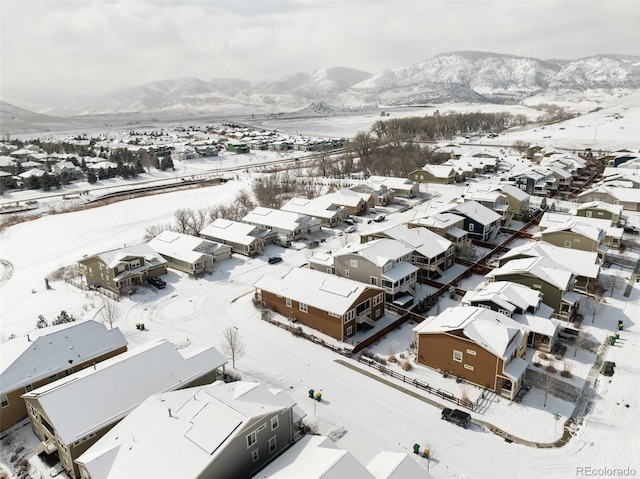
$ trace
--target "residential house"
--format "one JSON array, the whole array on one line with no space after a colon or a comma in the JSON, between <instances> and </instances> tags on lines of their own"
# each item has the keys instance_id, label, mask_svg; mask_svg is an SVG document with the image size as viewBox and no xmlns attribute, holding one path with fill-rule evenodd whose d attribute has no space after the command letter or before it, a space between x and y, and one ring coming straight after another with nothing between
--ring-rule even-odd
<instances>
[{"instance_id":1,"label":"residential house","mask_svg":"<svg viewBox=\"0 0 640 479\"><path fill-rule=\"evenodd\" d=\"M77 459L82 479L117 479L134 475L139 479L172 478L254 478L266 465L274 462L304 435L302 420L305 414L287 393L262 383L241 381L226 383L218 380L212 384L156 394L145 400L82 455Z\"/></svg>"},{"instance_id":2,"label":"residential house","mask_svg":"<svg viewBox=\"0 0 640 479\"><path fill-rule=\"evenodd\" d=\"M622 205L615 205L600 201L594 201L581 204L577 207L575 215L579 217L602 219L609 220L611 226L623 227L626 223L628 216L624 215Z\"/></svg>"},{"instance_id":3,"label":"residential house","mask_svg":"<svg viewBox=\"0 0 640 479\"><path fill-rule=\"evenodd\" d=\"M635 211L640 211L640 189L636 188L615 187L605 186L598 186L578 194L577 199L579 203L587 203L595 201L601 201L616 205L621 205L624 210Z\"/></svg>"},{"instance_id":4,"label":"residential house","mask_svg":"<svg viewBox=\"0 0 640 479\"><path fill-rule=\"evenodd\" d=\"M408 179L418 183L428 183L451 184L455 183L458 179L454 168L448 165L431 165L427 164L422 168L409 173Z\"/></svg>"},{"instance_id":5,"label":"residential house","mask_svg":"<svg viewBox=\"0 0 640 479\"><path fill-rule=\"evenodd\" d=\"M504 314L485 308L469 306L448 308L438 315L428 318L413 329L413 342L416 346L416 362L421 365L459 377L468 382L492 391L511 400L515 398L522 385L528 364L524 358L526 351L527 333L524 327Z\"/></svg>"},{"instance_id":6,"label":"residential house","mask_svg":"<svg viewBox=\"0 0 640 479\"><path fill-rule=\"evenodd\" d=\"M14 175L18 173L17 161L10 156L0 155L0 171L3 171L12 175Z\"/></svg>"},{"instance_id":7,"label":"residential house","mask_svg":"<svg viewBox=\"0 0 640 479\"><path fill-rule=\"evenodd\" d=\"M509 204L506 196L497 191L476 190L474 191L467 191L464 195L464 199L467 201L475 201L495 212L501 216L501 224L506 227L509 225L513 217L513 213L509 210Z\"/></svg>"},{"instance_id":8,"label":"residential house","mask_svg":"<svg viewBox=\"0 0 640 479\"><path fill-rule=\"evenodd\" d=\"M290 240L294 240L320 230L321 226L321 221L308 215L286 211L262 207L256 207L242 219L243 222L269 230L279 237L286 238Z\"/></svg>"},{"instance_id":9,"label":"residential house","mask_svg":"<svg viewBox=\"0 0 640 479\"><path fill-rule=\"evenodd\" d=\"M56 163L52 167L52 171L56 176L63 175L67 175L71 179L77 179L82 177L82 170L71 161L61 161Z\"/></svg>"},{"instance_id":10,"label":"residential house","mask_svg":"<svg viewBox=\"0 0 640 479\"><path fill-rule=\"evenodd\" d=\"M545 213L539 222L540 231L534 234L534 238L538 238L549 243L567 248L579 249L583 251L598 252L603 258L608 249L606 243L617 248L622 237L623 229L609 226L608 220L599 220L591 218L584 218L560 214Z\"/></svg>"},{"instance_id":11,"label":"residential house","mask_svg":"<svg viewBox=\"0 0 640 479\"><path fill-rule=\"evenodd\" d=\"M344 207L336 204L322 197L313 199L309 199L294 197L283 205L280 209L284 211L308 215L321 221L321 225L327 227L334 227L338 225L349 216L349 211Z\"/></svg>"},{"instance_id":12,"label":"residential house","mask_svg":"<svg viewBox=\"0 0 640 479\"><path fill-rule=\"evenodd\" d=\"M524 285L542 292L543 302L554 309L553 317L569 321L573 319L579 308L579 295L573 291L575 282L575 274L559 265L546 257L530 257L507 261L504 265L489 272L485 277L491 281L509 281Z\"/></svg>"},{"instance_id":13,"label":"residential house","mask_svg":"<svg viewBox=\"0 0 640 479\"><path fill-rule=\"evenodd\" d=\"M542 295L540 291L513 282L497 281L482 285L477 289L466 293L461 300L461 304L465 306L472 306L490 309L510 317L523 326L528 333L527 340L527 346L533 348L549 352L553 349L558 337L559 329L559 323L551 318L553 309L542 302Z\"/></svg>"},{"instance_id":14,"label":"residential house","mask_svg":"<svg viewBox=\"0 0 640 479\"><path fill-rule=\"evenodd\" d=\"M360 193L368 194L370 199L368 203L368 209L372 208L376 206L386 206L392 203L394 199L394 194L392 190L388 189L386 185L382 183L372 182L367 182L355 185L350 188L353 191Z\"/></svg>"},{"instance_id":15,"label":"residential house","mask_svg":"<svg viewBox=\"0 0 640 479\"><path fill-rule=\"evenodd\" d=\"M85 283L90 287L102 287L119 295L129 291L137 285L143 285L149 278L167 274L167 261L147 244L140 244L135 246L124 247L84 257L77 261L78 271L84 278Z\"/></svg>"},{"instance_id":16,"label":"residential house","mask_svg":"<svg viewBox=\"0 0 640 479\"><path fill-rule=\"evenodd\" d=\"M148 243L150 247L164 258L167 262L167 266L195 276L212 270L215 263L231 258L231 247L227 245L222 244L202 238L167 230L162 232Z\"/></svg>"},{"instance_id":17,"label":"residential house","mask_svg":"<svg viewBox=\"0 0 640 479\"><path fill-rule=\"evenodd\" d=\"M574 289L588 292L597 281L600 270L599 258L597 252L590 252L577 249L569 249L562 246L557 246L545 241L531 241L515 247L500 257L497 262L498 266L502 266L508 262L514 259L537 257L545 257L562 268L572 272L575 276L575 280Z\"/></svg>"},{"instance_id":18,"label":"residential house","mask_svg":"<svg viewBox=\"0 0 640 479\"><path fill-rule=\"evenodd\" d=\"M203 238L226 245L230 246L233 252L239 253L250 257L258 255L263 252L265 245L265 239L271 234L270 231L250 224L233 221L221 218L217 218L214 222L205 227L200 233Z\"/></svg>"},{"instance_id":19,"label":"residential house","mask_svg":"<svg viewBox=\"0 0 640 479\"><path fill-rule=\"evenodd\" d=\"M394 197L412 198L412 197L416 196L419 191L419 183L406 178L381 176L370 176L367 180L366 184L373 185L383 185L390 191L391 191Z\"/></svg>"},{"instance_id":20,"label":"residential house","mask_svg":"<svg viewBox=\"0 0 640 479\"><path fill-rule=\"evenodd\" d=\"M277 459L253 477L260 479L289 479L294 478L317 479L428 479L433 477L421 465L405 453L388 452L384 451L377 454L365 467L348 451L339 449L335 442L325 436L307 435L286 451Z\"/></svg>"},{"instance_id":21,"label":"residential house","mask_svg":"<svg viewBox=\"0 0 640 479\"><path fill-rule=\"evenodd\" d=\"M467 199L475 199L475 198L467 196L469 193L473 193L481 191L492 192L498 192L505 196L508 204L508 211L512 216L521 216L529 211L530 195L524 191L510 184L502 183L489 183L477 182L468 184L466 192L463 196Z\"/></svg>"},{"instance_id":22,"label":"residential house","mask_svg":"<svg viewBox=\"0 0 640 479\"><path fill-rule=\"evenodd\" d=\"M379 239L362 244L351 243L334 252L334 270L336 275L375 286L381 286L386 292L386 302L392 302L402 296L414 296L417 279L417 273L419 268L411 264L413 249L394 239ZM324 267L319 271L325 271Z\"/></svg>"},{"instance_id":23,"label":"residential house","mask_svg":"<svg viewBox=\"0 0 640 479\"><path fill-rule=\"evenodd\" d=\"M158 340L118 355L32 391L23 394L34 432L41 442L36 449L36 453L45 452L50 453L57 452L62 466L71 479L80 478L78 465L73 462L117 423L151 395L212 382L222 375L226 359L213 347L197 349L188 348L177 351L167 340Z\"/></svg>"},{"instance_id":24,"label":"residential house","mask_svg":"<svg viewBox=\"0 0 640 479\"><path fill-rule=\"evenodd\" d=\"M280 278L264 276L255 283L256 297L266 305L273 308L282 315L326 334L336 339L343 341L354 335L358 327L365 324L374 328L376 321L385 314L385 294L382 288L365 284L347 278L343 278L306 268L294 268Z\"/></svg>"},{"instance_id":25,"label":"residential house","mask_svg":"<svg viewBox=\"0 0 640 479\"><path fill-rule=\"evenodd\" d=\"M75 322L35 330L23 336L16 337L3 343L0 352L0 432L12 427L28 417L25 401L20 396L72 373L126 351L128 343L118 328L109 330L102 324L92 320Z\"/></svg>"},{"instance_id":26,"label":"residential house","mask_svg":"<svg viewBox=\"0 0 640 479\"><path fill-rule=\"evenodd\" d=\"M4 190L10 189L17 188L17 184L16 177L10 173L0 170L0 193L6 191Z\"/></svg>"},{"instance_id":27,"label":"residential house","mask_svg":"<svg viewBox=\"0 0 640 479\"><path fill-rule=\"evenodd\" d=\"M334 192L316 198L316 200L323 201L330 204L343 207L347 210L349 215L361 215L365 213L369 206L373 204L373 200L368 193L363 193L348 189L341 189Z\"/></svg>"},{"instance_id":28,"label":"residential house","mask_svg":"<svg viewBox=\"0 0 640 479\"><path fill-rule=\"evenodd\" d=\"M426 217L417 217L407 223L410 228L420 227L424 227L442 237L447 239L453 243L457 251L469 242L468 232L464 228L465 217L448 212L436 213Z\"/></svg>"},{"instance_id":29,"label":"residential house","mask_svg":"<svg viewBox=\"0 0 640 479\"><path fill-rule=\"evenodd\" d=\"M419 269L418 274L421 277L432 278L438 278L448 269L454 265L456 244L424 227L410 228L404 225L397 225L377 232L370 232L368 238L370 240L376 238L389 238L398 241L411 250L410 262Z\"/></svg>"},{"instance_id":30,"label":"residential house","mask_svg":"<svg viewBox=\"0 0 640 479\"><path fill-rule=\"evenodd\" d=\"M514 183L518 188L530 195L543 196L548 196L558 189L558 180L550 171L543 169L531 169L511 175L508 179L509 181Z\"/></svg>"},{"instance_id":31,"label":"residential house","mask_svg":"<svg viewBox=\"0 0 640 479\"><path fill-rule=\"evenodd\" d=\"M475 201L466 201L453 207L449 211L464 217L464 228L468 233L469 238L485 242L490 242L495 239L500 229L502 217L501 215Z\"/></svg>"}]
</instances>

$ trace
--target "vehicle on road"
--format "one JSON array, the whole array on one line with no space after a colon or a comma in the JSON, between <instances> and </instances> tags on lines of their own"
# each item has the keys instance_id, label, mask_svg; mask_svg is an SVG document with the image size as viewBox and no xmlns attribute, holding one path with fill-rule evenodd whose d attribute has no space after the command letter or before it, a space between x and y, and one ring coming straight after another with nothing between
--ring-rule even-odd
<instances>
[{"instance_id":1,"label":"vehicle on road","mask_svg":"<svg viewBox=\"0 0 640 479\"><path fill-rule=\"evenodd\" d=\"M381 214L377 214L373 219L373 221L377 222L381 222L385 220L385 215Z\"/></svg>"},{"instance_id":2,"label":"vehicle on road","mask_svg":"<svg viewBox=\"0 0 640 479\"><path fill-rule=\"evenodd\" d=\"M442 419L462 427L466 428L470 425L471 421L471 416L469 413L462 411L458 409L444 408L441 415Z\"/></svg>"},{"instance_id":3,"label":"vehicle on road","mask_svg":"<svg viewBox=\"0 0 640 479\"><path fill-rule=\"evenodd\" d=\"M269 257L268 262L270 264L276 264L283 261L281 257L277 256L273 256L275 257Z\"/></svg>"},{"instance_id":4,"label":"vehicle on road","mask_svg":"<svg viewBox=\"0 0 640 479\"><path fill-rule=\"evenodd\" d=\"M159 289L164 289L166 286L166 282L160 278L158 277L149 277L148 279L148 283L154 286Z\"/></svg>"}]
</instances>

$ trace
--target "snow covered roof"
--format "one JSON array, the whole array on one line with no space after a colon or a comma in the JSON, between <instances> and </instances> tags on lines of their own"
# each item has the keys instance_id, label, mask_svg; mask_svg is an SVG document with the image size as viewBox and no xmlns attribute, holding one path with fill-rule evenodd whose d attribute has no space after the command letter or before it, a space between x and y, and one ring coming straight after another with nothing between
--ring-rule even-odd
<instances>
[{"instance_id":1,"label":"snow covered roof","mask_svg":"<svg viewBox=\"0 0 640 479\"><path fill-rule=\"evenodd\" d=\"M409 455L404 453L386 451L382 451L373 458L366 467L368 471L372 473L375 479L428 479L433 477Z\"/></svg>"},{"instance_id":2,"label":"snow covered roof","mask_svg":"<svg viewBox=\"0 0 640 479\"><path fill-rule=\"evenodd\" d=\"M140 257L144 258L145 263L135 270L139 271L149 267L166 264L166 260L162 257L146 243L128 246L96 254L109 268L114 268L120 264L134 258Z\"/></svg>"},{"instance_id":3,"label":"snow covered roof","mask_svg":"<svg viewBox=\"0 0 640 479\"><path fill-rule=\"evenodd\" d=\"M383 238L364 243L350 243L339 249L333 254L337 257L347 254L355 253L367 259L376 266L381 267L390 261L394 261L410 254L413 250L401 242L393 239Z\"/></svg>"},{"instance_id":4,"label":"snow covered roof","mask_svg":"<svg viewBox=\"0 0 640 479\"><path fill-rule=\"evenodd\" d=\"M440 333L459 330L463 331L465 336L495 355L503 359L508 358L521 342L524 329L523 326L504 314L484 308L471 306L463 307L449 307L435 317L430 317L412 330L418 334L427 334Z\"/></svg>"},{"instance_id":5,"label":"snow covered roof","mask_svg":"<svg viewBox=\"0 0 640 479\"><path fill-rule=\"evenodd\" d=\"M336 205L323 197L312 199L296 198L291 199L280 208L282 210L302 214L307 214L319 218L330 219L344 212L344 208L342 206Z\"/></svg>"},{"instance_id":6,"label":"snow covered roof","mask_svg":"<svg viewBox=\"0 0 640 479\"><path fill-rule=\"evenodd\" d=\"M517 283L506 281L496 281L487 284L480 289L473 291L468 291L461 300L461 304L469 304L476 301L492 301L500 304L504 304L504 308L513 312L515 306L524 311L531 307L537 306L541 300L541 292Z\"/></svg>"},{"instance_id":7,"label":"snow covered roof","mask_svg":"<svg viewBox=\"0 0 640 479\"><path fill-rule=\"evenodd\" d=\"M502 275L521 274L528 274L541 279L563 291L569 290L573 276L572 272L563 268L553 261L546 257L533 257L531 258L522 258L509 261L499 268L493 270L486 275L486 277L500 278Z\"/></svg>"},{"instance_id":8,"label":"snow covered roof","mask_svg":"<svg viewBox=\"0 0 640 479\"><path fill-rule=\"evenodd\" d=\"M445 165L424 165L423 170L429 173L434 177L439 178L449 178L455 176L455 171L453 167ZM448 153L451 150L447 150Z\"/></svg>"},{"instance_id":9,"label":"snow covered roof","mask_svg":"<svg viewBox=\"0 0 640 479\"><path fill-rule=\"evenodd\" d=\"M257 474L255 478L284 479L295 479L299 478L312 479L376 479L350 452L338 448L328 437L323 436L307 435L286 451L280 457Z\"/></svg>"},{"instance_id":10,"label":"snow covered roof","mask_svg":"<svg viewBox=\"0 0 640 479\"><path fill-rule=\"evenodd\" d=\"M74 322L35 330L23 336L16 337L3 343L0 349L0 394L4 394L46 378L98 357L126 346L127 342L119 328L108 330L104 324L91 320L79 322Z\"/></svg>"},{"instance_id":11,"label":"snow covered roof","mask_svg":"<svg viewBox=\"0 0 640 479\"><path fill-rule=\"evenodd\" d=\"M384 290L376 287L348 279L305 268L293 268L281 278L263 276L254 284L256 288L315 307L320 310L342 315L351 309L360 295L369 289Z\"/></svg>"},{"instance_id":12,"label":"snow covered roof","mask_svg":"<svg viewBox=\"0 0 640 479\"><path fill-rule=\"evenodd\" d=\"M615 205L602 201L593 201L591 202L584 203L577 206L577 211L588 209L598 209L602 210L607 211L615 215L619 215L622 214L623 206L621 205Z\"/></svg>"},{"instance_id":13,"label":"snow covered roof","mask_svg":"<svg viewBox=\"0 0 640 479\"><path fill-rule=\"evenodd\" d=\"M416 220L415 224L420 224L426 226L430 226L441 229L450 227L460 222L464 222L464 217L453 213L447 212L437 213L427 217L423 217L417 220Z\"/></svg>"},{"instance_id":14,"label":"snow covered roof","mask_svg":"<svg viewBox=\"0 0 640 479\"><path fill-rule=\"evenodd\" d=\"M77 459L84 466L94 479L129 477L132 471L136 471L136 477L161 478L169 477L182 478L197 478L218 457L222 455L227 445L246 432L246 427L255 427L255 421L264 416L293 408L296 404L291 397L279 389L273 389L261 383L241 381L227 383L218 381L208 385L153 395L145 400L126 417Z\"/></svg>"},{"instance_id":15,"label":"snow covered roof","mask_svg":"<svg viewBox=\"0 0 640 479\"><path fill-rule=\"evenodd\" d=\"M354 208L358 207L362 201L367 202L371 196L370 194L357 192L349 189L341 189L339 190L322 196L317 198L318 200L327 202L333 204L346 206Z\"/></svg>"},{"instance_id":16,"label":"snow covered roof","mask_svg":"<svg viewBox=\"0 0 640 479\"><path fill-rule=\"evenodd\" d=\"M371 183L378 184L383 184L388 188L394 190L404 191L409 190L415 188L416 182L413 181L406 178L397 177L375 176L370 176L367 180L367 184Z\"/></svg>"},{"instance_id":17,"label":"snow covered roof","mask_svg":"<svg viewBox=\"0 0 640 479\"><path fill-rule=\"evenodd\" d=\"M393 268L381 274L381 276L386 279L393 282L398 281L409 276L413 273L417 273L420 269L407 261L402 261L396 264L395 264Z\"/></svg>"},{"instance_id":18,"label":"snow covered roof","mask_svg":"<svg viewBox=\"0 0 640 479\"><path fill-rule=\"evenodd\" d=\"M445 252L452 246L452 242L424 227L410 228L404 225L398 225L383 231L385 235L402 243L415 252L427 258L433 258Z\"/></svg>"},{"instance_id":19,"label":"snow covered roof","mask_svg":"<svg viewBox=\"0 0 640 479\"><path fill-rule=\"evenodd\" d=\"M62 443L68 445L107 425L119 420L150 395L177 389L226 364L227 360L213 347L199 349L192 352L185 350L177 351L167 340L158 340L121 354L24 394L23 397L37 400L53 426Z\"/></svg>"},{"instance_id":20,"label":"snow covered roof","mask_svg":"<svg viewBox=\"0 0 640 479\"><path fill-rule=\"evenodd\" d=\"M597 242L601 242L604 238L606 230L611 228L611 221L609 220L588 218L550 213L544 213L539 224L541 231L538 235L543 235L561 231L570 231L590 239ZM622 228L612 228L621 231L617 232L621 237L622 233Z\"/></svg>"},{"instance_id":21,"label":"snow covered roof","mask_svg":"<svg viewBox=\"0 0 640 479\"><path fill-rule=\"evenodd\" d=\"M485 226L500 221L501 217L499 214L492 210L475 201L464 201L466 202L453 207L452 211L456 211Z\"/></svg>"},{"instance_id":22,"label":"snow covered roof","mask_svg":"<svg viewBox=\"0 0 640 479\"><path fill-rule=\"evenodd\" d=\"M503 255L500 259L505 260L519 256L542 257L546 257L563 268L579 276L596 279L599 273L600 267L597 252L591 252L580 250L561 247L553 245L544 241L531 241L515 247Z\"/></svg>"},{"instance_id":23,"label":"snow covered roof","mask_svg":"<svg viewBox=\"0 0 640 479\"><path fill-rule=\"evenodd\" d=\"M257 207L243 217L242 221L256 225L293 231L300 227L303 224L314 222L318 222L318 220L312 220L309 216L298 213L262 207Z\"/></svg>"},{"instance_id":24,"label":"snow covered roof","mask_svg":"<svg viewBox=\"0 0 640 479\"><path fill-rule=\"evenodd\" d=\"M233 221L221 218L217 218L214 222L204 228L200 233L204 236L217 239L228 242L245 245L249 245L259 239L258 234L258 228L254 225Z\"/></svg>"},{"instance_id":25,"label":"snow covered roof","mask_svg":"<svg viewBox=\"0 0 640 479\"><path fill-rule=\"evenodd\" d=\"M201 259L204 255L211 254L221 247L228 248L228 246L219 244L202 238L167 230L162 232L148 243L151 248L161 255L184 261L188 263L193 263Z\"/></svg>"}]
</instances>

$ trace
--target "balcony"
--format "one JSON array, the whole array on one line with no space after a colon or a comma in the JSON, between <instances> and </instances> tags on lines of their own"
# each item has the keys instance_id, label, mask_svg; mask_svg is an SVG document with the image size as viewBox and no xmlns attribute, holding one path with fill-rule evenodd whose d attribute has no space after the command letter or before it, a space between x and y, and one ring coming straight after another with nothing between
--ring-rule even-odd
<instances>
[{"instance_id":1,"label":"balcony","mask_svg":"<svg viewBox=\"0 0 640 479\"><path fill-rule=\"evenodd\" d=\"M47 454L51 454L57 451L58 447L57 446L57 442L55 437L51 437L44 441L38 443L35 450L36 454L40 454L45 451Z\"/></svg>"},{"instance_id":2,"label":"balcony","mask_svg":"<svg viewBox=\"0 0 640 479\"><path fill-rule=\"evenodd\" d=\"M356 323L359 324L367 324L373 327L377 326L376 325L376 322L370 317L368 312L357 315L356 319Z\"/></svg>"}]
</instances>

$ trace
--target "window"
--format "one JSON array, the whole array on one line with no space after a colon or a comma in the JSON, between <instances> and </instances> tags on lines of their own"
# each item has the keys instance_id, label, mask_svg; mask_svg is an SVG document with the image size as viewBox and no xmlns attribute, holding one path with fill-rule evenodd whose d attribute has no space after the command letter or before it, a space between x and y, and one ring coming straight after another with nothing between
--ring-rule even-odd
<instances>
[{"instance_id":1,"label":"window","mask_svg":"<svg viewBox=\"0 0 640 479\"><path fill-rule=\"evenodd\" d=\"M474 232L475 226L473 223L470 223L469 226L469 230L470 232Z\"/></svg>"},{"instance_id":2,"label":"window","mask_svg":"<svg viewBox=\"0 0 640 479\"><path fill-rule=\"evenodd\" d=\"M378 279L379 278L371 276L373 277L370 277L370 283L375 286L377 286L378 282Z\"/></svg>"},{"instance_id":3,"label":"window","mask_svg":"<svg viewBox=\"0 0 640 479\"><path fill-rule=\"evenodd\" d=\"M259 428L255 431L258 432L259 432L265 429L266 427L266 423L258 427Z\"/></svg>"},{"instance_id":4,"label":"window","mask_svg":"<svg viewBox=\"0 0 640 479\"><path fill-rule=\"evenodd\" d=\"M252 452L252 461L255 462L259 459L259 450L257 449Z\"/></svg>"},{"instance_id":5,"label":"window","mask_svg":"<svg viewBox=\"0 0 640 479\"><path fill-rule=\"evenodd\" d=\"M271 419L271 430L273 430L277 428L279 424L278 421L278 417L275 417Z\"/></svg>"},{"instance_id":6,"label":"window","mask_svg":"<svg viewBox=\"0 0 640 479\"><path fill-rule=\"evenodd\" d=\"M255 444L257 440L257 436L255 431L246 436L247 444L247 448L248 448L254 444Z\"/></svg>"},{"instance_id":7,"label":"window","mask_svg":"<svg viewBox=\"0 0 640 479\"><path fill-rule=\"evenodd\" d=\"M565 240L564 245L566 248L570 248L571 246L571 241L566 241Z\"/></svg>"},{"instance_id":8,"label":"window","mask_svg":"<svg viewBox=\"0 0 640 479\"><path fill-rule=\"evenodd\" d=\"M58 379L58 375L56 374L53 375L49 377L49 381L50 383L56 381Z\"/></svg>"},{"instance_id":9,"label":"window","mask_svg":"<svg viewBox=\"0 0 640 479\"><path fill-rule=\"evenodd\" d=\"M458 362L462 362L463 358L463 353L460 351L454 350L453 353L453 357L454 361Z\"/></svg>"},{"instance_id":10,"label":"window","mask_svg":"<svg viewBox=\"0 0 640 479\"><path fill-rule=\"evenodd\" d=\"M358 266L358 261L356 260L350 260L350 266L354 268L357 268Z\"/></svg>"},{"instance_id":11,"label":"window","mask_svg":"<svg viewBox=\"0 0 640 479\"><path fill-rule=\"evenodd\" d=\"M287 307L291 307L292 306L292 302L290 298L286 298L286 305Z\"/></svg>"},{"instance_id":12,"label":"window","mask_svg":"<svg viewBox=\"0 0 640 479\"><path fill-rule=\"evenodd\" d=\"M300 311L304 312L308 312L308 308L306 303L299 303L299 307Z\"/></svg>"},{"instance_id":13,"label":"window","mask_svg":"<svg viewBox=\"0 0 640 479\"><path fill-rule=\"evenodd\" d=\"M268 443L269 445L269 452L271 453L275 451L276 451L276 438L275 436L271 438L270 438Z\"/></svg>"},{"instance_id":14,"label":"window","mask_svg":"<svg viewBox=\"0 0 640 479\"><path fill-rule=\"evenodd\" d=\"M466 352L471 355L475 356L476 355L476 351L474 350L467 349L467 351Z\"/></svg>"},{"instance_id":15,"label":"window","mask_svg":"<svg viewBox=\"0 0 640 479\"><path fill-rule=\"evenodd\" d=\"M345 277L349 277L349 271L347 268L345 271Z\"/></svg>"},{"instance_id":16,"label":"window","mask_svg":"<svg viewBox=\"0 0 640 479\"><path fill-rule=\"evenodd\" d=\"M535 289L541 289L541 285L539 284L535 284L535 283L531 286Z\"/></svg>"},{"instance_id":17,"label":"window","mask_svg":"<svg viewBox=\"0 0 640 479\"><path fill-rule=\"evenodd\" d=\"M4 408L5 407L9 405L8 397L7 394L4 394L0 395L0 407Z\"/></svg>"},{"instance_id":18,"label":"window","mask_svg":"<svg viewBox=\"0 0 640 479\"><path fill-rule=\"evenodd\" d=\"M466 364L465 363L464 368L472 371L474 370L474 367L470 365Z\"/></svg>"},{"instance_id":19,"label":"window","mask_svg":"<svg viewBox=\"0 0 640 479\"><path fill-rule=\"evenodd\" d=\"M382 310L381 309L377 309L375 315L376 318L379 318L381 316L382 312Z\"/></svg>"},{"instance_id":20,"label":"window","mask_svg":"<svg viewBox=\"0 0 640 479\"><path fill-rule=\"evenodd\" d=\"M33 390L33 385L29 384L30 385L25 386L25 392L27 392L27 393Z\"/></svg>"},{"instance_id":21,"label":"window","mask_svg":"<svg viewBox=\"0 0 640 479\"><path fill-rule=\"evenodd\" d=\"M346 335L349 336L351 336L353 333L353 326L348 326L347 329Z\"/></svg>"}]
</instances>

